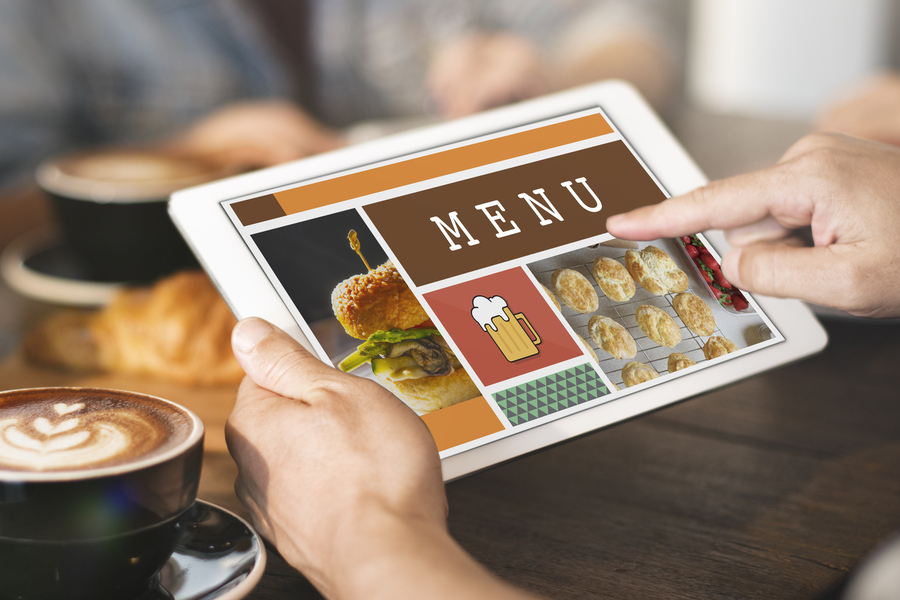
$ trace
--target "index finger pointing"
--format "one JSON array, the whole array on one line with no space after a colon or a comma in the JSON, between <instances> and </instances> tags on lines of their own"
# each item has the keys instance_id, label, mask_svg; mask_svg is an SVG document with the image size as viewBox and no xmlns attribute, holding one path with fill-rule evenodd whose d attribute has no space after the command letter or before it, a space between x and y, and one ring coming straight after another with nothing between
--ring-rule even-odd
<instances>
[{"instance_id":1,"label":"index finger pointing","mask_svg":"<svg viewBox=\"0 0 900 600\"><path fill-rule=\"evenodd\" d=\"M608 218L607 227L610 234L622 239L647 240L693 234L708 229L730 229L755 223L772 213L773 206L782 202L794 182L787 175L787 166L777 165L766 170L711 182L705 186L655 205L647 206Z\"/></svg>"}]
</instances>

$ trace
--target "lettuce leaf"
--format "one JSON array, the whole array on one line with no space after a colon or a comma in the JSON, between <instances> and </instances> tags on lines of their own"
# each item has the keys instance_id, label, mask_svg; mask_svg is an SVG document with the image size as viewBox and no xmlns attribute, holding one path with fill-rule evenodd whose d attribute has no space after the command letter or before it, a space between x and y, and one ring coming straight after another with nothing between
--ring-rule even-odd
<instances>
[{"instance_id":1,"label":"lettuce leaf","mask_svg":"<svg viewBox=\"0 0 900 600\"><path fill-rule=\"evenodd\" d=\"M404 330L396 329L377 331L358 347L357 351L345 358L338 366L342 371L349 372L369 362L374 358L386 356L391 346L402 341L420 339L434 335L441 335L437 328L423 327Z\"/></svg>"}]
</instances>

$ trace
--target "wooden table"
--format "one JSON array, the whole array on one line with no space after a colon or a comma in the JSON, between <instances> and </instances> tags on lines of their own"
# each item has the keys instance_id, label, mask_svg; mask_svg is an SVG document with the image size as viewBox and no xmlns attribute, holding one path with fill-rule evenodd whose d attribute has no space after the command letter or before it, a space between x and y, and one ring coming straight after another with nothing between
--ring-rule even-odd
<instances>
[{"instance_id":1,"label":"wooden table","mask_svg":"<svg viewBox=\"0 0 900 600\"><path fill-rule=\"evenodd\" d=\"M447 485L451 532L470 553L501 577L549 598L768 598L831 598L863 557L900 527L900 341L900 325L855 321L826 323L832 343L821 355ZM223 447L222 427L233 402L234 389L187 389L147 380L111 377L78 378L24 366L13 353L0 368L0 389L30 385L86 384L128 388L169 397L198 411L209 431L200 497L245 515L231 490L236 468ZM764 124L686 112L675 129L711 176L722 176L774 161L805 126ZM264 578L249 598L281 600L319 597L313 588L273 552ZM0 342L15 338L49 307L15 299L0 287L4 311L0 325Z\"/></svg>"}]
</instances>

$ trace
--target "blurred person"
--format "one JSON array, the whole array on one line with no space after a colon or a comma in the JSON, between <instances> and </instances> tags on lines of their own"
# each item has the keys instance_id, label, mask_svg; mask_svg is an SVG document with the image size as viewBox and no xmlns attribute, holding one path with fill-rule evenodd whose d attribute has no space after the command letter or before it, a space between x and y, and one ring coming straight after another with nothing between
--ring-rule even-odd
<instances>
[{"instance_id":1,"label":"blurred person","mask_svg":"<svg viewBox=\"0 0 900 600\"><path fill-rule=\"evenodd\" d=\"M360 118L427 116L446 118L457 117L544 93L615 76L633 82L649 99L661 103L671 88L675 66L670 35L658 13L664 2L653 0L334 0L317 7L316 48L321 49L316 61L322 116L329 125L345 126Z\"/></svg>"},{"instance_id":2,"label":"blurred person","mask_svg":"<svg viewBox=\"0 0 900 600\"><path fill-rule=\"evenodd\" d=\"M261 533L328 598L533 598L490 574L452 540L445 525L448 511L437 450L424 423L391 394L372 381L347 375L324 364L281 331L261 319L249 318L236 325L231 343L246 376L226 428L227 442L240 470L235 489ZM733 247L724 257L722 268L729 280L751 292L799 298L866 316L900 317L900 253L894 241L900 226L900 205L893 200L900 183L900 148L834 134L816 134L798 141L773 168L712 183L679 197L608 219L608 232L620 238L645 240L691 234L709 228L724 228ZM896 581L896 550L888 550L860 575L860 598L875 600ZM814 245L806 246L798 232L809 227Z\"/></svg>"},{"instance_id":3,"label":"blurred person","mask_svg":"<svg viewBox=\"0 0 900 600\"><path fill-rule=\"evenodd\" d=\"M179 142L204 154L214 147L211 158L226 162L236 157L252 166L262 166L335 146L334 140L296 105L285 101L290 91L288 78L250 3L235 0L150 2L138 0L12 0L0 3L0 185L28 181L37 163L48 156L80 148L104 145L157 143L184 132L204 117L213 116ZM215 116L215 110L225 108L226 112Z\"/></svg>"},{"instance_id":4,"label":"blurred person","mask_svg":"<svg viewBox=\"0 0 900 600\"><path fill-rule=\"evenodd\" d=\"M39 161L47 156L78 148L102 145L165 142L236 168L257 168L339 147L344 142L336 131L363 120L420 117L456 117L569 86L611 76L633 80L650 98L661 99L672 82L671 61L661 26L653 17L652 0L439 0L217 0L150 2L135 0L11 0L0 4L0 185L26 181Z\"/></svg>"}]
</instances>

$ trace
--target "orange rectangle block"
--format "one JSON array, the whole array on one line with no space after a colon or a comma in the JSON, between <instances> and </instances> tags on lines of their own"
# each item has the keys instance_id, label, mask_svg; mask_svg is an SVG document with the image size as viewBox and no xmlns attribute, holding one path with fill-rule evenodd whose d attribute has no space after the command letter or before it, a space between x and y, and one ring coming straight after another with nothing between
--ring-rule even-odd
<instances>
[{"instance_id":1,"label":"orange rectangle block","mask_svg":"<svg viewBox=\"0 0 900 600\"><path fill-rule=\"evenodd\" d=\"M611 133L613 129L601 114L594 114L467 145L310 184L274 193L275 197L286 214L291 214L466 170Z\"/></svg>"},{"instance_id":2,"label":"orange rectangle block","mask_svg":"<svg viewBox=\"0 0 900 600\"><path fill-rule=\"evenodd\" d=\"M504 430L503 426L483 396L475 398L434 412L426 414L421 417L433 436L439 451L445 450L483 437Z\"/></svg>"}]
</instances>

